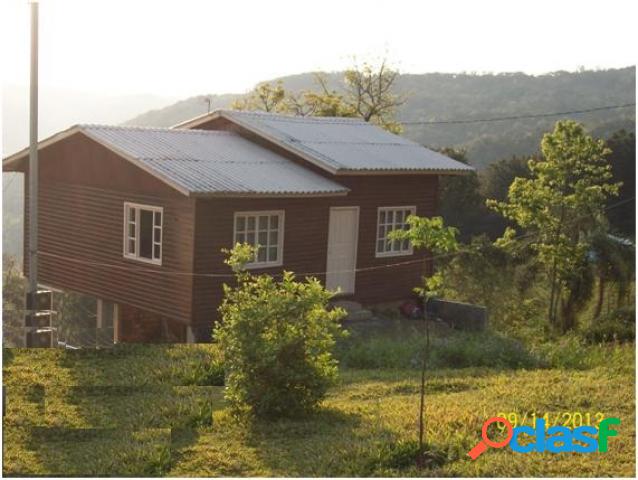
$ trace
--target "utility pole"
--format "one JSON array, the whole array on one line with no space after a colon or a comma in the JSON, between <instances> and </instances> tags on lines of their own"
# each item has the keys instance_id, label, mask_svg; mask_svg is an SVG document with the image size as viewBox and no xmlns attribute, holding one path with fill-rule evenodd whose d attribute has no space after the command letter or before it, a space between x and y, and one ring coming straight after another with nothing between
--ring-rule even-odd
<instances>
[{"instance_id":1,"label":"utility pole","mask_svg":"<svg viewBox=\"0 0 638 480\"><path fill-rule=\"evenodd\" d=\"M29 218L28 267L29 268L25 323L25 346L30 347L52 347L54 343L54 330L51 320L53 315L52 306L52 291L38 290L38 204L39 200L38 177L39 172L38 163L38 81L39 7L38 0L30 0L31 27L30 76L30 110L29 114L30 124L29 129L30 133L28 177L29 202L28 206Z\"/></svg>"},{"instance_id":2,"label":"utility pole","mask_svg":"<svg viewBox=\"0 0 638 480\"><path fill-rule=\"evenodd\" d=\"M37 292L38 285L37 276L38 224L38 5L37 1L31 0L31 51L30 74L30 137L29 160L29 247L28 251L29 257L29 293L34 296Z\"/></svg>"}]
</instances>

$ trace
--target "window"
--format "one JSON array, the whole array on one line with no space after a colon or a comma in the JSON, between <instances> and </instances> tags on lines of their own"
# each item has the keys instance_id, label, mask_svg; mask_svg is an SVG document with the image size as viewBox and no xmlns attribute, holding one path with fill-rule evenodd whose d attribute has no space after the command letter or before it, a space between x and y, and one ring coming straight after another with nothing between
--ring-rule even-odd
<instances>
[{"instance_id":1,"label":"window","mask_svg":"<svg viewBox=\"0 0 638 480\"><path fill-rule=\"evenodd\" d=\"M246 266L251 267L274 266L283 265L283 253L284 211L264 211L262 212L238 212L235 214L234 231L234 243L246 243L258 248L254 261Z\"/></svg>"},{"instance_id":2,"label":"window","mask_svg":"<svg viewBox=\"0 0 638 480\"><path fill-rule=\"evenodd\" d=\"M163 209L158 207L126 203L124 205L124 216L125 220L124 231L124 255L125 257L156 264L161 264L162 252L162 231Z\"/></svg>"},{"instance_id":3,"label":"window","mask_svg":"<svg viewBox=\"0 0 638 480\"><path fill-rule=\"evenodd\" d=\"M376 257L410 255L413 253L412 246L408 240L392 240L388 239L388 234L395 229L407 229L406 219L416 211L416 207L382 207L378 209L377 238Z\"/></svg>"}]
</instances>

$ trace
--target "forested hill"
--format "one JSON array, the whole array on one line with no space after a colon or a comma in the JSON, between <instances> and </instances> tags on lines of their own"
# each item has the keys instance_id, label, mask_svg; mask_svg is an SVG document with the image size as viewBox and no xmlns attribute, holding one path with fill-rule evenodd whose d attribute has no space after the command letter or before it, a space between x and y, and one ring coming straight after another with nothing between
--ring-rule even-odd
<instances>
[{"instance_id":1,"label":"forested hill","mask_svg":"<svg viewBox=\"0 0 638 480\"><path fill-rule=\"evenodd\" d=\"M399 121L439 121L481 119L507 116L580 110L609 105L635 103L636 71L634 66L620 69L572 72L558 72L537 76L515 73L475 75L471 74L402 74L398 80L395 91L407 100L398 113ZM405 125L404 136L431 147L462 147L467 149L470 162L481 168L493 161L513 155L525 155L537 151L541 136L561 117L541 118L459 124ZM169 126L206 112L208 108L207 98L211 99L211 109L228 107L240 94L204 95L190 98L161 109L150 111L129 120L127 124L151 126ZM585 124L592 134L605 138L618 129L635 130L635 108L625 108L571 116ZM317 88L312 72L280 78L286 88L292 91ZM328 76L332 88L338 88L342 73L333 73Z\"/></svg>"}]
</instances>

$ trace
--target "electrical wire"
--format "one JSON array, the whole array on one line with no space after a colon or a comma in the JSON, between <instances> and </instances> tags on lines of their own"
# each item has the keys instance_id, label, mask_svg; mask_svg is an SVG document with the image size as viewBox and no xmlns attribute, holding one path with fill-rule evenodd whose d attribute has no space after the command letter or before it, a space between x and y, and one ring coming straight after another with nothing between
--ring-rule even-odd
<instances>
[{"instance_id":1,"label":"electrical wire","mask_svg":"<svg viewBox=\"0 0 638 480\"><path fill-rule=\"evenodd\" d=\"M63 255L40 251L37 254L87 266L100 267L108 268L135 273L147 273L172 276L178 276L212 278L235 278L235 273L203 273L180 271L174 271L162 269L137 268L114 264L77 259ZM480 249L461 249L453 252L425 257L415 260L358 268L340 271L330 271L294 273L299 277L322 276L328 273L358 273L415 264L421 264L425 261L430 261L457 256L463 254L476 254L480 252ZM608 211L635 200L635 196L615 203L603 209L604 211ZM530 232L513 237L512 240L520 240L540 235L540 232ZM573 224L588 216L582 216L565 223L568 225ZM284 276L282 273L269 274L274 277Z\"/></svg>"},{"instance_id":2,"label":"electrical wire","mask_svg":"<svg viewBox=\"0 0 638 480\"><path fill-rule=\"evenodd\" d=\"M604 106L586 109L547 113L529 114L499 117L474 119L456 120L426 121L408 121L396 120L403 125L437 125L460 124L487 123L491 122L508 121L526 119L540 118L582 114L594 112L618 109L631 107L636 105L636 102L630 103Z\"/></svg>"}]
</instances>

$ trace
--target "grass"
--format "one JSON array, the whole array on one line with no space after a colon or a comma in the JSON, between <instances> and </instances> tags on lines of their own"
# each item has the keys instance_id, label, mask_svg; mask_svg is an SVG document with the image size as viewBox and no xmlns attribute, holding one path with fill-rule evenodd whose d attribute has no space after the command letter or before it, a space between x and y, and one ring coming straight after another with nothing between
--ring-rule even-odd
<instances>
[{"instance_id":1,"label":"grass","mask_svg":"<svg viewBox=\"0 0 638 480\"><path fill-rule=\"evenodd\" d=\"M221 360L214 345L166 346L122 346L105 351L4 350L4 383L7 388L7 413L4 419L4 475L287 476L635 476L635 344L586 346L571 337L556 345L542 344L529 351L521 344L497 335L467 335L437 330L434 339L437 363L427 377L427 438L436 457L426 470L417 470L412 460L415 449L418 397L418 372L411 363L418 350L419 335L412 324L403 322L375 328L355 329L350 339L339 345L339 356L344 364L338 384L333 387L317 413L301 420L236 422L224 407L220 383ZM479 440L481 424L489 417L501 413L552 415L564 412L600 413L621 418L618 437L611 438L609 452L584 455L568 454L515 454L509 449L491 450L472 463L465 454ZM384 361L373 358L375 349Z\"/></svg>"}]
</instances>

